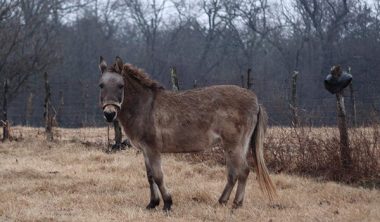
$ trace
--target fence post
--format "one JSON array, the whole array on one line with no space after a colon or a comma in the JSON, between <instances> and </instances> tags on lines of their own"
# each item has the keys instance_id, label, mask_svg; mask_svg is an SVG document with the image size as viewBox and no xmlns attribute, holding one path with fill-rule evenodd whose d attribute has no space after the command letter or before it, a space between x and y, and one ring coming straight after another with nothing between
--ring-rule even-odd
<instances>
[{"instance_id":1,"label":"fence post","mask_svg":"<svg viewBox=\"0 0 380 222\"><path fill-rule=\"evenodd\" d=\"M172 90L174 91L178 91L179 89L178 83L178 79L176 69L177 68L173 67L171 69L171 74Z\"/></svg>"},{"instance_id":2,"label":"fence post","mask_svg":"<svg viewBox=\"0 0 380 222\"><path fill-rule=\"evenodd\" d=\"M193 84L193 88L197 88L198 87L197 82L197 80L194 80Z\"/></svg>"},{"instance_id":3,"label":"fence post","mask_svg":"<svg viewBox=\"0 0 380 222\"><path fill-rule=\"evenodd\" d=\"M299 72L296 70L295 70L292 76L292 80L291 91L292 95L291 96L291 103L290 105L292 113L292 124L295 128L296 127L299 125L298 111L297 96L297 79Z\"/></svg>"},{"instance_id":4,"label":"fence post","mask_svg":"<svg viewBox=\"0 0 380 222\"><path fill-rule=\"evenodd\" d=\"M350 92L351 105L352 111L352 124L355 128L357 125L357 118L356 105L356 101L354 93L353 83L352 80L349 86ZM349 67L348 70L349 74L351 74L352 76L351 71L351 67Z\"/></svg>"},{"instance_id":5,"label":"fence post","mask_svg":"<svg viewBox=\"0 0 380 222\"><path fill-rule=\"evenodd\" d=\"M27 126L29 126L30 125L30 121L32 117L33 113L33 105L34 93L31 91L29 94L27 101L26 108L26 121L25 121Z\"/></svg>"},{"instance_id":6,"label":"fence post","mask_svg":"<svg viewBox=\"0 0 380 222\"><path fill-rule=\"evenodd\" d=\"M88 107L88 97L89 99L88 90L89 86L88 83L85 82L81 80L80 79L79 83L81 86L82 91L81 92L82 95L81 95L83 103L83 108L84 112L83 113L83 117L82 126L88 126L88 111L87 113Z\"/></svg>"},{"instance_id":7,"label":"fence post","mask_svg":"<svg viewBox=\"0 0 380 222\"><path fill-rule=\"evenodd\" d=\"M9 124L7 116L7 97L9 85L9 80L5 80L4 82L3 107L3 118L1 122L2 122L3 128L3 141L9 140L10 136L9 131Z\"/></svg>"},{"instance_id":8,"label":"fence post","mask_svg":"<svg viewBox=\"0 0 380 222\"><path fill-rule=\"evenodd\" d=\"M251 88L253 84L253 82L251 78L251 70L252 72L251 68L248 68L247 73L247 89L251 89Z\"/></svg>"},{"instance_id":9,"label":"fence post","mask_svg":"<svg viewBox=\"0 0 380 222\"><path fill-rule=\"evenodd\" d=\"M344 102L344 98L342 94L342 92L340 92L336 94L337 104L337 110L338 126L340 134L340 149L342 165L345 169L349 169L352 165L351 153L349 141L347 125L346 120L346 114Z\"/></svg>"},{"instance_id":10,"label":"fence post","mask_svg":"<svg viewBox=\"0 0 380 222\"><path fill-rule=\"evenodd\" d=\"M63 91L61 89L59 92L59 102L56 114L57 118L56 116L56 121L59 123L63 122L62 115L63 117L62 113L63 111L63 107L65 104Z\"/></svg>"},{"instance_id":11,"label":"fence post","mask_svg":"<svg viewBox=\"0 0 380 222\"><path fill-rule=\"evenodd\" d=\"M44 110L45 128L45 130L48 142L49 141L53 141L53 134L52 130L53 126L53 121L51 105L51 96L50 85L48 80L48 76L47 72L44 73L45 89Z\"/></svg>"},{"instance_id":12,"label":"fence post","mask_svg":"<svg viewBox=\"0 0 380 222\"><path fill-rule=\"evenodd\" d=\"M337 107L337 117L338 127L340 135L340 151L342 167L345 169L350 169L352 165L351 151L349 141L348 131L346 117L346 111L344 101L343 93L343 89L336 93ZM339 79L342 75L342 71L340 67L341 66L333 66L331 70L331 74L335 79Z\"/></svg>"}]
</instances>

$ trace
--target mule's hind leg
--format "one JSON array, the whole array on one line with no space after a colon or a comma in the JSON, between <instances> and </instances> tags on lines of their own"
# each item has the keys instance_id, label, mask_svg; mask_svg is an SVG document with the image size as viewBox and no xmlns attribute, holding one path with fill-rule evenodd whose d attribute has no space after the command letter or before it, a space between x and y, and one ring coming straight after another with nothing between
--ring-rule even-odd
<instances>
[{"instance_id":1,"label":"mule's hind leg","mask_svg":"<svg viewBox=\"0 0 380 222\"><path fill-rule=\"evenodd\" d=\"M155 152L155 153L148 152L147 155L149 163L151 167L153 179L155 183L158 187L160 191L164 204L163 210L166 211L170 211L171 209L172 204L172 200L171 196L166 187L164 182L164 178L161 166L161 160L160 153Z\"/></svg>"},{"instance_id":2,"label":"mule's hind leg","mask_svg":"<svg viewBox=\"0 0 380 222\"><path fill-rule=\"evenodd\" d=\"M149 160L146 156L147 155L144 155L145 163L147 174L148 181L150 186L150 201L148 205L145 207L148 209L153 209L157 206L159 205L160 200L158 187L156 183L154 181L152 170Z\"/></svg>"},{"instance_id":3,"label":"mule's hind leg","mask_svg":"<svg viewBox=\"0 0 380 222\"><path fill-rule=\"evenodd\" d=\"M235 162L236 162L240 164L236 166L238 170L238 183L235 197L233 203L233 208L237 208L242 206L244 198L245 192L246 183L250 172L249 166L247 160L247 156L250 144L251 137L249 136L253 133L251 131L248 135L248 137L243 137L242 141L241 139L242 149L240 150L236 150L238 155L236 155L232 158L235 158Z\"/></svg>"},{"instance_id":4,"label":"mule's hind leg","mask_svg":"<svg viewBox=\"0 0 380 222\"><path fill-rule=\"evenodd\" d=\"M227 172L227 182L221 196L220 195L219 202L221 204L225 204L228 202L230 195L237 180L240 166L240 161L235 157L236 155L232 153L228 152L227 152L226 156Z\"/></svg>"},{"instance_id":5,"label":"mule's hind leg","mask_svg":"<svg viewBox=\"0 0 380 222\"><path fill-rule=\"evenodd\" d=\"M250 171L247 162L246 157L246 153L247 148L239 147L235 147L237 148L227 153L226 158L228 174L227 183L221 196L219 199L219 203L224 204L228 201L231 193L236 182L238 182L237 190L236 191L236 195L234 199L233 206L235 208L241 207L244 199L245 188L248 176Z\"/></svg>"},{"instance_id":6,"label":"mule's hind leg","mask_svg":"<svg viewBox=\"0 0 380 222\"><path fill-rule=\"evenodd\" d=\"M237 208L242 206L244 198L246 184L250 170L245 160L243 165L241 166L238 177L238 184L235 197L233 203L233 208Z\"/></svg>"}]
</instances>

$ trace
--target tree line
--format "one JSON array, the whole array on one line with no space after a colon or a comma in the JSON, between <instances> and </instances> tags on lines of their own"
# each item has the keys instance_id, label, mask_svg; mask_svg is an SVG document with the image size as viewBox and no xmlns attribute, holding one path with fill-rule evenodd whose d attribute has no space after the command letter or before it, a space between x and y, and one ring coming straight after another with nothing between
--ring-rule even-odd
<instances>
[{"instance_id":1,"label":"tree line","mask_svg":"<svg viewBox=\"0 0 380 222\"><path fill-rule=\"evenodd\" d=\"M52 101L57 111L57 122L62 126L96 125L103 122L98 104L98 92L97 83L99 75L97 64L100 54L111 61L117 54L126 61L142 68L154 78L169 88L171 80L170 71L173 66L177 72L180 91L213 84L233 84L246 86L248 82L268 111L272 124L287 124L291 123L292 77L297 71L297 104L303 121L317 125L335 122L334 107L334 97L323 90L323 79L329 72L332 65L339 64L344 69L351 69L356 97L359 121L363 123L374 113L378 113L380 108L380 74L380 1L350 0L289 0L285 1L247 0L236 1L232 0L105 0L101 1L75 0L18 0L14 1L0 0L0 81L9 80L8 98L9 118L17 124L41 125L42 119L44 85L43 74L48 72L51 85ZM247 80L247 71L251 77Z\"/></svg>"}]
</instances>

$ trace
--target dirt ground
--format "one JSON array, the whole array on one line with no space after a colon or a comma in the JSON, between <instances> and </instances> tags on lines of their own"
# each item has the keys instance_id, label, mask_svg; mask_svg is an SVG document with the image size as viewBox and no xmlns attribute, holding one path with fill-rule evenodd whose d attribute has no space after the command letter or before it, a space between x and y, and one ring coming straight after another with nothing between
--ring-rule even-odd
<instances>
[{"instance_id":1,"label":"dirt ground","mask_svg":"<svg viewBox=\"0 0 380 222\"><path fill-rule=\"evenodd\" d=\"M380 221L380 190L357 188L332 182L322 182L315 178L305 178L283 174L271 175L276 185L279 197L271 204L260 190L254 172L249 175L244 206L237 210L231 210L231 202L226 206L217 205L217 201L226 181L224 166L201 163L189 163L169 154L163 156L163 168L167 185L172 193L174 203L172 212L168 215L162 212L162 202L156 210L149 211L144 209L149 199L149 189L142 154L133 148L116 153L108 154L103 151L107 140L105 129L58 129L57 142L45 142L43 129L19 127L15 127L12 132L19 141L0 143L0 221Z\"/></svg>"}]
</instances>

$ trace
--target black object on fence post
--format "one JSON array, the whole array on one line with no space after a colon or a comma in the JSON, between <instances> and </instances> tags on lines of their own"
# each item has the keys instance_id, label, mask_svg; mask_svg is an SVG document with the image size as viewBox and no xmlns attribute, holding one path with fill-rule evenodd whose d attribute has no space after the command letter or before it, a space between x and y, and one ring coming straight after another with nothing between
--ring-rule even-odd
<instances>
[{"instance_id":1,"label":"black object on fence post","mask_svg":"<svg viewBox=\"0 0 380 222\"><path fill-rule=\"evenodd\" d=\"M298 111L297 96L297 78L299 74L300 73L296 70L295 70L292 76L292 80L291 91L292 92L291 99L291 105L290 103L292 114L292 124L295 128L296 127L299 125Z\"/></svg>"},{"instance_id":2,"label":"black object on fence post","mask_svg":"<svg viewBox=\"0 0 380 222\"><path fill-rule=\"evenodd\" d=\"M340 136L340 155L342 167L345 169L351 169L352 163L351 152L348 133L346 117L346 112L344 103L343 90L345 88L350 84L352 80L352 76L348 73L342 71L340 66L333 66L331 69L331 74L328 75L324 81L325 87L331 94L336 94L337 104L337 119Z\"/></svg>"},{"instance_id":3,"label":"black object on fence post","mask_svg":"<svg viewBox=\"0 0 380 222\"><path fill-rule=\"evenodd\" d=\"M3 106L3 118L1 122L2 122L3 128L3 141L9 140L10 136L9 131L9 124L7 116L7 96L9 85L9 81L7 80L6 79L4 83Z\"/></svg>"},{"instance_id":4,"label":"black object on fence post","mask_svg":"<svg viewBox=\"0 0 380 222\"><path fill-rule=\"evenodd\" d=\"M177 68L173 67L171 69L171 74L172 90L174 91L178 91L179 89L178 83L178 79L176 69Z\"/></svg>"},{"instance_id":5,"label":"black object on fence post","mask_svg":"<svg viewBox=\"0 0 380 222\"><path fill-rule=\"evenodd\" d=\"M53 141L53 134L52 130L53 126L53 120L51 102L51 94L50 85L48 80L48 76L47 72L44 73L45 89L44 110L45 128L45 130L48 142L49 141Z\"/></svg>"}]
</instances>

